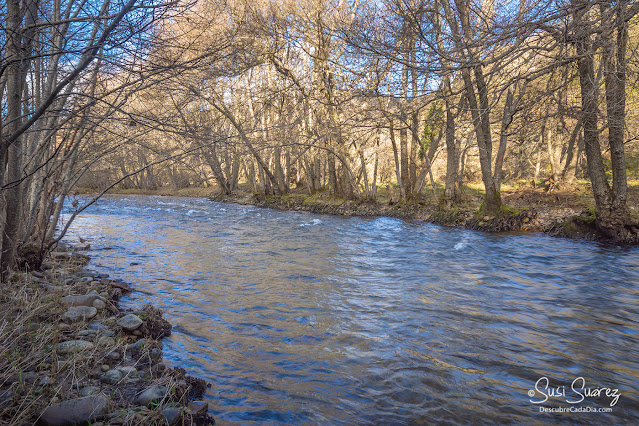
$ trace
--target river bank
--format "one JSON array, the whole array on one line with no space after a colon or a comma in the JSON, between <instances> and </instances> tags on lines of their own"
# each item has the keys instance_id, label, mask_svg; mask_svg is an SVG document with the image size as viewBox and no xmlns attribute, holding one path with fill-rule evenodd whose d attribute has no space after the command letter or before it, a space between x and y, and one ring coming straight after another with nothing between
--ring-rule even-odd
<instances>
[{"instance_id":1,"label":"river bank","mask_svg":"<svg viewBox=\"0 0 639 426\"><path fill-rule=\"evenodd\" d=\"M113 188L108 194L203 197L219 202L235 203L282 210L305 211L321 214L348 216L377 217L382 216L429 222L445 226L492 232L542 232L553 236L592 240L606 241L605 237L600 234L594 223L594 202L588 181L581 181L570 187L546 189L543 185L503 185L501 195L505 208L502 215L493 217L476 215L484 198L480 185L467 184L460 192L460 202L454 209L440 210L431 193L426 192L422 198L408 203L400 202L397 188L379 187L375 201L365 200L348 200L332 197L323 192L310 195L304 192L293 190L288 194L281 197L267 196L253 193L245 184L229 195L222 193L217 187L176 189L164 188L152 190L124 189ZM632 181L628 191L628 204L632 214L636 214L639 203L639 182ZM91 191L78 190L76 194L90 194Z\"/></svg>"},{"instance_id":2,"label":"river bank","mask_svg":"<svg viewBox=\"0 0 639 426\"><path fill-rule=\"evenodd\" d=\"M89 257L69 247L59 247L48 255L40 271L15 272L4 285L0 300L0 424L72 425L89 423L94 425L185 424L203 425L214 424L214 420L207 414L208 404L200 400L207 386L203 380L187 376L180 367L170 368L163 363L161 339L171 334L171 324L162 318L162 312L148 304L138 311L126 311L120 308L118 302L121 296L132 290L127 283L86 269Z\"/></svg>"},{"instance_id":3,"label":"river bank","mask_svg":"<svg viewBox=\"0 0 639 426\"><path fill-rule=\"evenodd\" d=\"M466 195L464 202L451 210L442 210L436 204L423 201L403 203L390 198L386 203L362 200L347 200L329 197L325 194L317 194L310 196L306 194L290 194L281 197L265 196L238 191L230 195L218 193L208 197L213 201L236 203L283 210L304 211L320 214L347 216L377 217L382 216L429 222L444 226L470 229L486 232L542 232L554 236L595 240L603 240L595 228L592 210L583 198L578 196L564 197L554 194L550 197L538 190L514 191L503 195L505 206L502 216L477 216L482 200L481 196ZM549 198L550 204L544 204L545 198Z\"/></svg>"}]
</instances>

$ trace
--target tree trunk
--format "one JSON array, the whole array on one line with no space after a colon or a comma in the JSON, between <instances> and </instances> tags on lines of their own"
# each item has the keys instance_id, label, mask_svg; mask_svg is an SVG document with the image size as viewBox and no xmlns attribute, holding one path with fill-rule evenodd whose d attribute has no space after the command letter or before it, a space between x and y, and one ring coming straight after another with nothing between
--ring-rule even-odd
<instances>
[{"instance_id":1,"label":"tree trunk","mask_svg":"<svg viewBox=\"0 0 639 426\"><path fill-rule=\"evenodd\" d=\"M1 278L5 278L7 271L15 265L19 232L21 228L21 207L22 203L20 178L22 161L22 145L23 139L20 135L7 149L0 149L0 185L11 185L3 191L4 201L3 205L4 209L3 230L0 258L0 266ZM19 129L21 124L21 98L23 86L21 76L21 67L20 2L16 0L7 0L7 9L6 32L7 38L6 57L11 59L7 66L7 84L6 89L7 97L6 124L3 129L3 135L11 135ZM0 220L3 220L3 215L0 211Z\"/></svg>"}]
</instances>

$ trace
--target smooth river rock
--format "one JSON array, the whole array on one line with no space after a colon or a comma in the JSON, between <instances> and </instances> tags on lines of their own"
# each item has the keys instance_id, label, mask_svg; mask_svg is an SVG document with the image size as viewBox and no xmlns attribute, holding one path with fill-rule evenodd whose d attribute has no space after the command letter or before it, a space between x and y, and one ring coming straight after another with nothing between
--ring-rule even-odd
<instances>
[{"instance_id":1,"label":"smooth river rock","mask_svg":"<svg viewBox=\"0 0 639 426\"><path fill-rule=\"evenodd\" d=\"M104 396L88 396L79 398L63 401L46 408L39 419L38 423L42 425L53 426L81 424L86 424L103 417L106 412L108 401Z\"/></svg>"},{"instance_id":2,"label":"smooth river rock","mask_svg":"<svg viewBox=\"0 0 639 426\"><path fill-rule=\"evenodd\" d=\"M127 352L128 351L137 351L143 349L146 343L146 339L142 338L136 342L131 344L126 345Z\"/></svg>"},{"instance_id":3,"label":"smooth river rock","mask_svg":"<svg viewBox=\"0 0 639 426\"><path fill-rule=\"evenodd\" d=\"M96 294L94 295L77 295L65 296L60 299L63 305L68 307L75 306L85 306L89 307L92 306L95 300L99 300L100 296Z\"/></svg>"},{"instance_id":4,"label":"smooth river rock","mask_svg":"<svg viewBox=\"0 0 639 426\"><path fill-rule=\"evenodd\" d=\"M107 328L108 327L98 321L96 321L89 323L87 326L88 329L95 330L106 330Z\"/></svg>"},{"instance_id":5,"label":"smooth river rock","mask_svg":"<svg viewBox=\"0 0 639 426\"><path fill-rule=\"evenodd\" d=\"M97 309L93 307L83 306L72 306L62 315L62 319L68 322L77 322L82 320L91 319L97 315Z\"/></svg>"},{"instance_id":6,"label":"smooth river rock","mask_svg":"<svg viewBox=\"0 0 639 426\"><path fill-rule=\"evenodd\" d=\"M139 317L133 314L128 314L118 320L117 323L119 326L128 331L134 330L141 326L143 322Z\"/></svg>"},{"instance_id":7,"label":"smooth river rock","mask_svg":"<svg viewBox=\"0 0 639 426\"><path fill-rule=\"evenodd\" d=\"M115 340L111 337L105 336L101 336L98 341L98 345L107 347L111 347L115 345Z\"/></svg>"},{"instance_id":8,"label":"smooth river rock","mask_svg":"<svg viewBox=\"0 0 639 426\"><path fill-rule=\"evenodd\" d=\"M79 396L84 397L98 394L100 392L100 388L95 386L89 386L82 388L79 392Z\"/></svg>"},{"instance_id":9,"label":"smooth river rock","mask_svg":"<svg viewBox=\"0 0 639 426\"><path fill-rule=\"evenodd\" d=\"M62 342L57 345L56 350L58 353L63 354L94 349L94 344L90 342L82 340L72 340L68 341Z\"/></svg>"},{"instance_id":10,"label":"smooth river rock","mask_svg":"<svg viewBox=\"0 0 639 426\"><path fill-rule=\"evenodd\" d=\"M203 414L207 412L208 408L208 403L205 401L194 401L189 403L187 407L189 412L192 414L197 415Z\"/></svg>"},{"instance_id":11,"label":"smooth river rock","mask_svg":"<svg viewBox=\"0 0 639 426\"><path fill-rule=\"evenodd\" d=\"M168 407L163 410L163 413L167 424L171 426L178 424L178 422L181 418L181 411L179 408L175 407Z\"/></svg>"},{"instance_id":12,"label":"smooth river rock","mask_svg":"<svg viewBox=\"0 0 639 426\"><path fill-rule=\"evenodd\" d=\"M139 395L135 400L135 404L142 406L147 406L153 402L158 401L164 398L168 389L164 386L154 386L149 388L148 388Z\"/></svg>"},{"instance_id":13,"label":"smooth river rock","mask_svg":"<svg viewBox=\"0 0 639 426\"><path fill-rule=\"evenodd\" d=\"M111 384L115 384L119 382L122 378L122 372L116 369L112 370L110 370L103 374L100 378L100 380L104 383Z\"/></svg>"}]
</instances>

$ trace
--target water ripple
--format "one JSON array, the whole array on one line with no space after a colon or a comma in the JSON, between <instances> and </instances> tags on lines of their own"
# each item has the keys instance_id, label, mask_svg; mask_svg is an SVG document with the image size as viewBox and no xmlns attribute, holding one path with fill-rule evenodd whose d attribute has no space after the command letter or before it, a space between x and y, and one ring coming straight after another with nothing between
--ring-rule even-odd
<instances>
[{"instance_id":1,"label":"water ripple","mask_svg":"<svg viewBox=\"0 0 639 426\"><path fill-rule=\"evenodd\" d=\"M173 336L164 342L167 359L214 383L206 398L220 423L281 424L560 423L586 424L596 422L637 423L639 414L639 249L531 235L485 234L387 218L344 218L270 210L175 197L105 197L78 219L67 238L73 242L80 236L92 244L93 268L131 282L138 291L122 302L130 306L152 303L162 308L175 327ZM527 393L543 375L555 386L567 386L580 375L592 387L618 387L622 396L612 413L541 414ZM607 407L610 401L604 397L590 399L584 407ZM569 407L565 400L556 397L547 407Z\"/></svg>"}]
</instances>

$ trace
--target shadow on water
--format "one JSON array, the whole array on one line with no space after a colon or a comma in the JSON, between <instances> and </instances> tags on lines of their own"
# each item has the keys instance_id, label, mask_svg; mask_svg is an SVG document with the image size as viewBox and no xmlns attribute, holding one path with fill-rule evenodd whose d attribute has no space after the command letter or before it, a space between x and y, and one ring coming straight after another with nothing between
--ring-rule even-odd
<instances>
[{"instance_id":1,"label":"shadow on water","mask_svg":"<svg viewBox=\"0 0 639 426\"><path fill-rule=\"evenodd\" d=\"M186 198L132 196L104 198L76 221L67 239L72 242L80 236L92 244L92 268L132 282L138 291L123 302L131 307L153 302L175 326L173 336L164 342L166 359L214 383L207 396L218 422L326 423L501 423L508 422L625 423L639 420L639 250L535 235L492 235L386 218L348 218L286 212ZM611 414L588 412L610 407L612 396L587 396L581 403L570 383L583 376L586 388L616 387L621 395ZM541 377L547 377L551 388L566 393L535 405L545 396L540 392L528 395ZM573 410L568 413L540 413L540 407Z\"/></svg>"}]
</instances>

